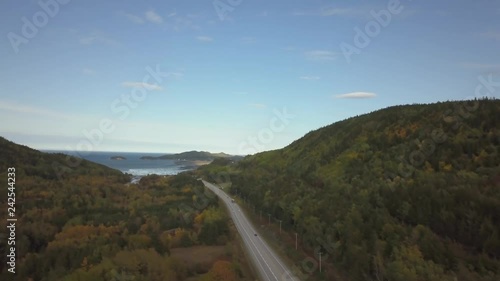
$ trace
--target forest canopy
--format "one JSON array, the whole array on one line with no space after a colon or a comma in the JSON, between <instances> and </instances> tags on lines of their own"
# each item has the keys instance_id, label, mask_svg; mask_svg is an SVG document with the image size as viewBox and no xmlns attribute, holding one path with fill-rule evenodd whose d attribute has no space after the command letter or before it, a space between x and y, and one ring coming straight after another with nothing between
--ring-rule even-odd
<instances>
[{"instance_id":1,"label":"forest canopy","mask_svg":"<svg viewBox=\"0 0 500 281\"><path fill-rule=\"evenodd\" d=\"M16 239L16 274L7 273L5 254L0 257L0 280L39 280L43 281L64 280L173 280L198 280L209 281L216 280L217 272L226 271L236 278L227 280L245 280L245 276L241 270L241 253L233 243L234 235L230 230L230 221L215 195L205 189L202 183L189 173L183 173L176 176L162 176L154 175L143 177L138 184L130 184L131 177L116 170L81 159L61 154L46 154L8 141L0 137L0 176L7 183L7 167L16 167L16 214L17 218ZM183 249L188 252L191 246L207 250L211 245L227 250L217 252L216 260L195 264L184 261L171 252ZM7 208L6 191L0 194L1 207L0 214L5 219ZM7 253L6 239L2 239L0 252Z\"/></svg>"},{"instance_id":2,"label":"forest canopy","mask_svg":"<svg viewBox=\"0 0 500 281\"><path fill-rule=\"evenodd\" d=\"M292 233L297 233L309 251L320 250L330 255L329 262L348 280L456 280L500 280L500 126L500 100L474 100L458 102L444 102L435 104L396 106L344 120L311 132L284 148L249 156L236 164L218 165L213 164L200 168L199 173L212 180L229 186L232 193L237 194L256 208L283 222L283 229Z\"/></svg>"}]
</instances>

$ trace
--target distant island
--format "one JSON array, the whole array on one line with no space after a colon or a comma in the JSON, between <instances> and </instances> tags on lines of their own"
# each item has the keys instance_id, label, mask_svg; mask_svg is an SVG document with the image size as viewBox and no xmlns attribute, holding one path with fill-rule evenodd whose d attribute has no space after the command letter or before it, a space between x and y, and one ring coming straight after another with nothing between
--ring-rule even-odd
<instances>
[{"instance_id":1,"label":"distant island","mask_svg":"<svg viewBox=\"0 0 500 281\"><path fill-rule=\"evenodd\" d=\"M112 160L126 160L126 157L120 156L113 156L109 158Z\"/></svg>"},{"instance_id":2,"label":"distant island","mask_svg":"<svg viewBox=\"0 0 500 281\"><path fill-rule=\"evenodd\" d=\"M146 160L166 160L189 161L211 161L217 158L226 158L235 161L239 160L243 158L242 156L236 156L227 154L222 152L218 153L212 153L204 151L190 151L174 154L168 154L156 157L150 156L143 156L139 159Z\"/></svg>"}]
</instances>

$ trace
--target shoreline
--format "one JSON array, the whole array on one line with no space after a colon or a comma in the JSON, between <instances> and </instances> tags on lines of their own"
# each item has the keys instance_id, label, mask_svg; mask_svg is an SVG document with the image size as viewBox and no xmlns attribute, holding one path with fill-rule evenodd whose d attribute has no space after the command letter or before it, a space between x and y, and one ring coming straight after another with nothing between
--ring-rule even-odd
<instances>
[{"instance_id":1,"label":"shoreline","mask_svg":"<svg viewBox=\"0 0 500 281\"><path fill-rule=\"evenodd\" d=\"M179 172L175 174L187 171L197 169L198 167L210 164L213 160L179 160L174 162L179 166ZM131 180L129 184L137 184L140 180L143 177L148 175L137 175L131 174L132 176ZM166 176L162 174L158 174L156 175L164 176ZM127 173L125 172L121 171L123 172L121 173Z\"/></svg>"}]
</instances>

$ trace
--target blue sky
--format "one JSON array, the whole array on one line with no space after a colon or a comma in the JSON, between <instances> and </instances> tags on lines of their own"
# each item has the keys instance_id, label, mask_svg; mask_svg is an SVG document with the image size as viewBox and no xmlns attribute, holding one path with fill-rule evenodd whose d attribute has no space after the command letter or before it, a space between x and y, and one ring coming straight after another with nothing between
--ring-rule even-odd
<instances>
[{"instance_id":1,"label":"blue sky","mask_svg":"<svg viewBox=\"0 0 500 281\"><path fill-rule=\"evenodd\" d=\"M424 1L331 1L303 0L129 1L59 0L23 1L5 0L0 3L0 55L0 135L13 141L39 149L59 149L104 151L177 152L192 150L244 154L284 147L310 131L343 119L394 105L465 99L475 95L481 77L500 82L500 1L462 1L458 0ZM480 94L498 97L499 89ZM346 50L355 51L347 55Z\"/></svg>"}]
</instances>

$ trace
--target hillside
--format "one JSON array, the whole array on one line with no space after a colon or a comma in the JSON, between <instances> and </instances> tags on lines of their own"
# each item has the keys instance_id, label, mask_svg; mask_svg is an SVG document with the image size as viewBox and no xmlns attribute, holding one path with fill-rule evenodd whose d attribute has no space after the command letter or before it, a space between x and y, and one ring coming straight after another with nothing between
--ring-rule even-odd
<instances>
[{"instance_id":1,"label":"hillside","mask_svg":"<svg viewBox=\"0 0 500 281\"><path fill-rule=\"evenodd\" d=\"M78 175L111 175L127 181L127 175L123 175L120 171L112 169L106 166L75 157L66 155L61 153L42 153L29 147L16 144L0 136L0 175L6 172L6 167L16 167L17 177L24 178L40 178L48 180L67 178Z\"/></svg>"},{"instance_id":2,"label":"hillside","mask_svg":"<svg viewBox=\"0 0 500 281\"><path fill-rule=\"evenodd\" d=\"M141 157L141 159L146 160L179 160L196 161L194 160L209 161L213 160L216 158L226 158L236 160L243 158L240 156L235 156L227 154L222 152L218 153L212 153L204 151L189 151L175 154L169 154L163 155L158 157L146 156Z\"/></svg>"},{"instance_id":3,"label":"hillside","mask_svg":"<svg viewBox=\"0 0 500 281\"><path fill-rule=\"evenodd\" d=\"M247 157L235 166L222 167L210 165L199 171L213 179L231 179L231 191L246 199L250 205L283 222L283 229L291 234L297 232L301 242L309 255L320 250L325 254L324 261L332 270L326 272L326 280L334 280L333 270L348 280L500 280L500 157L498 153L500 146L500 100L482 100L465 102L445 102L436 104L396 106L344 120L311 132L283 149L261 153ZM293 256L296 250L289 250Z\"/></svg>"},{"instance_id":4,"label":"hillside","mask_svg":"<svg viewBox=\"0 0 500 281\"><path fill-rule=\"evenodd\" d=\"M38 280L42 281L63 280L95 281L134 280L213 281L222 273L229 280L253 280L241 248L235 241L234 228L215 196L205 190L203 184L190 174L184 173L174 176L162 176L154 175L142 177L138 184L130 184L130 176L104 166L61 154L47 154L0 138L0 178L6 188L0 194L0 217L7 218L9 212L15 212L15 229L8 229L10 237L15 237L15 244L6 244L8 236L2 235L0 246L0 280ZM15 185L8 186L8 178L14 177L10 167L15 167ZM11 247L15 247L15 263L7 263L14 258L9 255ZM194 253L203 253L203 257L188 259Z\"/></svg>"}]
</instances>

